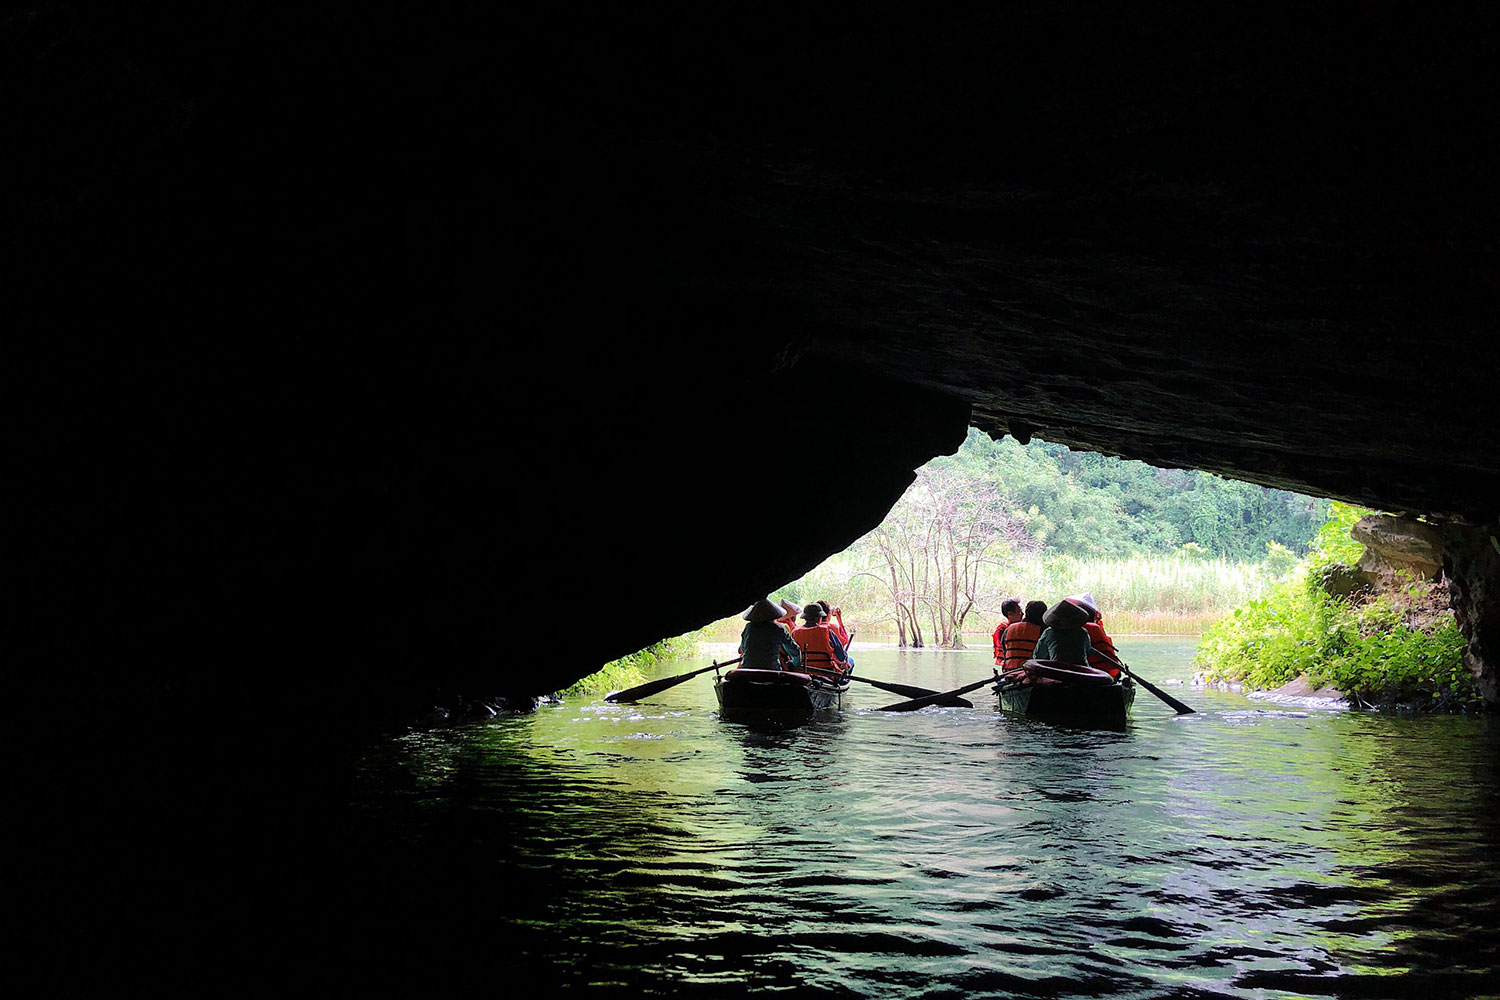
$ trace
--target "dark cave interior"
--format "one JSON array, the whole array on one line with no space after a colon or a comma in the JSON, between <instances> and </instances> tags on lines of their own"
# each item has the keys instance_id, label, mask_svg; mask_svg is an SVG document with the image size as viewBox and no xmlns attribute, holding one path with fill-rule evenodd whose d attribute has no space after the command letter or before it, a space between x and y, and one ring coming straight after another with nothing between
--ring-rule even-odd
<instances>
[{"instance_id":1,"label":"dark cave interior","mask_svg":"<svg viewBox=\"0 0 1500 1000\"><path fill-rule=\"evenodd\" d=\"M93 7L58 0L13 14L4 69L12 158L6 203L7 395L12 415L10 657L33 722L65 716L96 736L76 748L92 786L111 789L90 822L129 829L101 892L127 901L146 872L181 907L243 886L192 883L175 859L271 841L336 796L347 749L439 691L553 691L615 657L728 614L821 561L876 524L926 459L955 450L968 425L1422 516L1443 530L1472 655L1496 698L1497 309L1493 125L1496 12L1492 5L1192 8L1047 4L917 13L894 5L800 13L793 24L750 10L693 19L668 10L426 7L416 20L326 2L273 14L244 3ZM763 485L758 462L818 430L857 474L838 487ZM514 657L518 628L555 605L621 609L553 658ZM128 821L146 802L176 819L155 839ZM36 791L66 816L71 796L49 776ZM269 850L241 873L249 881L286 860Z\"/></svg>"}]
</instances>

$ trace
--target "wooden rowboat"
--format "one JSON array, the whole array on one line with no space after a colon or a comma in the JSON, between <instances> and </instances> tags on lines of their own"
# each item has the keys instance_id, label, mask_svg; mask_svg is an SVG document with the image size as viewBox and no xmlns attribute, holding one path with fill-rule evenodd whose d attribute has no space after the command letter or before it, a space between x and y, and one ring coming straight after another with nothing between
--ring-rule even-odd
<instances>
[{"instance_id":1,"label":"wooden rowboat","mask_svg":"<svg viewBox=\"0 0 1500 1000\"><path fill-rule=\"evenodd\" d=\"M715 692L722 715L799 715L840 709L851 684L845 675L834 673L811 672L737 668L715 677Z\"/></svg>"},{"instance_id":2,"label":"wooden rowboat","mask_svg":"<svg viewBox=\"0 0 1500 1000\"><path fill-rule=\"evenodd\" d=\"M1113 678L1106 672L1059 661L1028 660L1023 668L1003 675L997 689L1000 710L1008 713L1054 721L1093 726L1124 726L1135 697L1135 686L1129 677Z\"/></svg>"}]
</instances>

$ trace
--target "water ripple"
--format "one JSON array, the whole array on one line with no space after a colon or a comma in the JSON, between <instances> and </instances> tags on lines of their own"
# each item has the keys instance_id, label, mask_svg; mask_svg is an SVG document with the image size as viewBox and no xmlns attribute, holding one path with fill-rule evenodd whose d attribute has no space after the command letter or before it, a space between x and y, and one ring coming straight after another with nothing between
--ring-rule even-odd
<instances>
[{"instance_id":1,"label":"water ripple","mask_svg":"<svg viewBox=\"0 0 1500 1000\"><path fill-rule=\"evenodd\" d=\"M710 689L681 685L669 707L571 706L436 734L409 734L371 750L350 814L350 895L365 904L372 943L419 935L465 943L517 976L530 972L579 995L760 994L818 997L1103 997L1476 996L1500 991L1500 783L1495 772L1500 728L1490 719L1414 719L1258 705L1230 692L1193 692L1199 713L1179 718L1145 699L1124 732L1077 731L1003 716L978 698L975 708L882 714L873 698L836 717L793 726L741 726L718 719ZM964 677L904 675L872 654L861 671L937 688L958 686Z\"/></svg>"}]
</instances>

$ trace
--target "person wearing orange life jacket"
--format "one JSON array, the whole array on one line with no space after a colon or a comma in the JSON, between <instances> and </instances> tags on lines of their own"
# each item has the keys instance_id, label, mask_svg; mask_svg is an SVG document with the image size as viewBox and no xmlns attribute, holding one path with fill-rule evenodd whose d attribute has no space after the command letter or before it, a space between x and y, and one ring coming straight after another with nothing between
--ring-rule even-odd
<instances>
[{"instance_id":1,"label":"person wearing orange life jacket","mask_svg":"<svg viewBox=\"0 0 1500 1000\"><path fill-rule=\"evenodd\" d=\"M1001 610L1004 619L992 634L992 641L995 666L1003 666L1004 658L1002 647L1002 636L1006 628L1011 624L1021 620L1023 615L1022 609L1019 601L1013 598L1002 601Z\"/></svg>"},{"instance_id":2,"label":"person wearing orange life jacket","mask_svg":"<svg viewBox=\"0 0 1500 1000\"><path fill-rule=\"evenodd\" d=\"M764 597L742 615L747 623L742 632L738 650L741 656L741 667L748 669L776 670L781 669L801 669L801 650L776 619L782 608Z\"/></svg>"},{"instance_id":3,"label":"person wearing orange life jacket","mask_svg":"<svg viewBox=\"0 0 1500 1000\"><path fill-rule=\"evenodd\" d=\"M788 638L797 626L797 616L803 611L800 606L784 598L779 601L781 609L786 613L777 619L777 624L784 628L787 633ZM790 658L784 650L781 656L782 669L792 669Z\"/></svg>"},{"instance_id":4,"label":"person wearing orange life jacket","mask_svg":"<svg viewBox=\"0 0 1500 1000\"><path fill-rule=\"evenodd\" d=\"M820 604L810 603L803 610L804 625L793 630L792 638L801 651L803 670L810 671L819 670L845 672L853 669L853 662L839 638L824 621L824 611Z\"/></svg>"},{"instance_id":5,"label":"person wearing orange life jacket","mask_svg":"<svg viewBox=\"0 0 1500 1000\"><path fill-rule=\"evenodd\" d=\"M1067 600L1080 606L1089 614L1089 619L1083 626L1090 639L1091 650L1088 660L1088 665L1108 672L1112 677L1120 676L1120 669L1117 665L1119 657L1115 644L1103 627L1101 614L1091 592L1070 596Z\"/></svg>"},{"instance_id":6,"label":"person wearing orange life jacket","mask_svg":"<svg viewBox=\"0 0 1500 1000\"><path fill-rule=\"evenodd\" d=\"M821 599L816 602L824 610L824 619L829 629L836 634L846 649L850 643L852 633L847 628L842 619L842 607L831 607L827 600Z\"/></svg>"},{"instance_id":7,"label":"person wearing orange life jacket","mask_svg":"<svg viewBox=\"0 0 1500 1000\"><path fill-rule=\"evenodd\" d=\"M1023 617L1017 622L1008 624L1001 636L1001 672L1021 668L1027 660L1032 658L1036 644L1045 628L1043 618L1048 609L1045 601L1035 600L1027 603Z\"/></svg>"}]
</instances>

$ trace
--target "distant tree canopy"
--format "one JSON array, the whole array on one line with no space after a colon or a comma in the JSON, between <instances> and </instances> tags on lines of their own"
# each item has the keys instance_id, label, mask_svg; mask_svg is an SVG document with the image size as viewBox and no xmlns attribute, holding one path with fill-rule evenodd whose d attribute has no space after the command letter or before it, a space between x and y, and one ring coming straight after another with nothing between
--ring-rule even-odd
<instances>
[{"instance_id":1,"label":"distant tree canopy","mask_svg":"<svg viewBox=\"0 0 1500 1000\"><path fill-rule=\"evenodd\" d=\"M1035 439L1024 447L1009 437L998 441L973 428L957 454L932 460L926 468L984 494L1005 498L1007 523L1014 522L1041 548L1056 554L1112 558L1137 554L1194 553L1246 561L1265 560L1276 544L1299 556L1306 553L1315 533L1328 519L1329 501L1225 479L1201 471L1158 469L1141 462L1082 452Z\"/></svg>"},{"instance_id":2,"label":"distant tree canopy","mask_svg":"<svg viewBox=\"0 0 1500 1000\"><path fill-rule=\"evenodd\" d=\"M1053 599L1070 592L1091 591L1114 611L1188 618L1241 602L1296 565L1329 519L1330 502L1223 479L1203 472L1162 469L1035 440L1024 446L1009 438L996 441L974 428L956 454L929 461L881 524L834 559L775 594L801 603L820 597L841 605L865 627L892 626L899 646L962 647L965 635L993 630L1003 598L1024 595Z\"/></svg>"}]
</instances>

